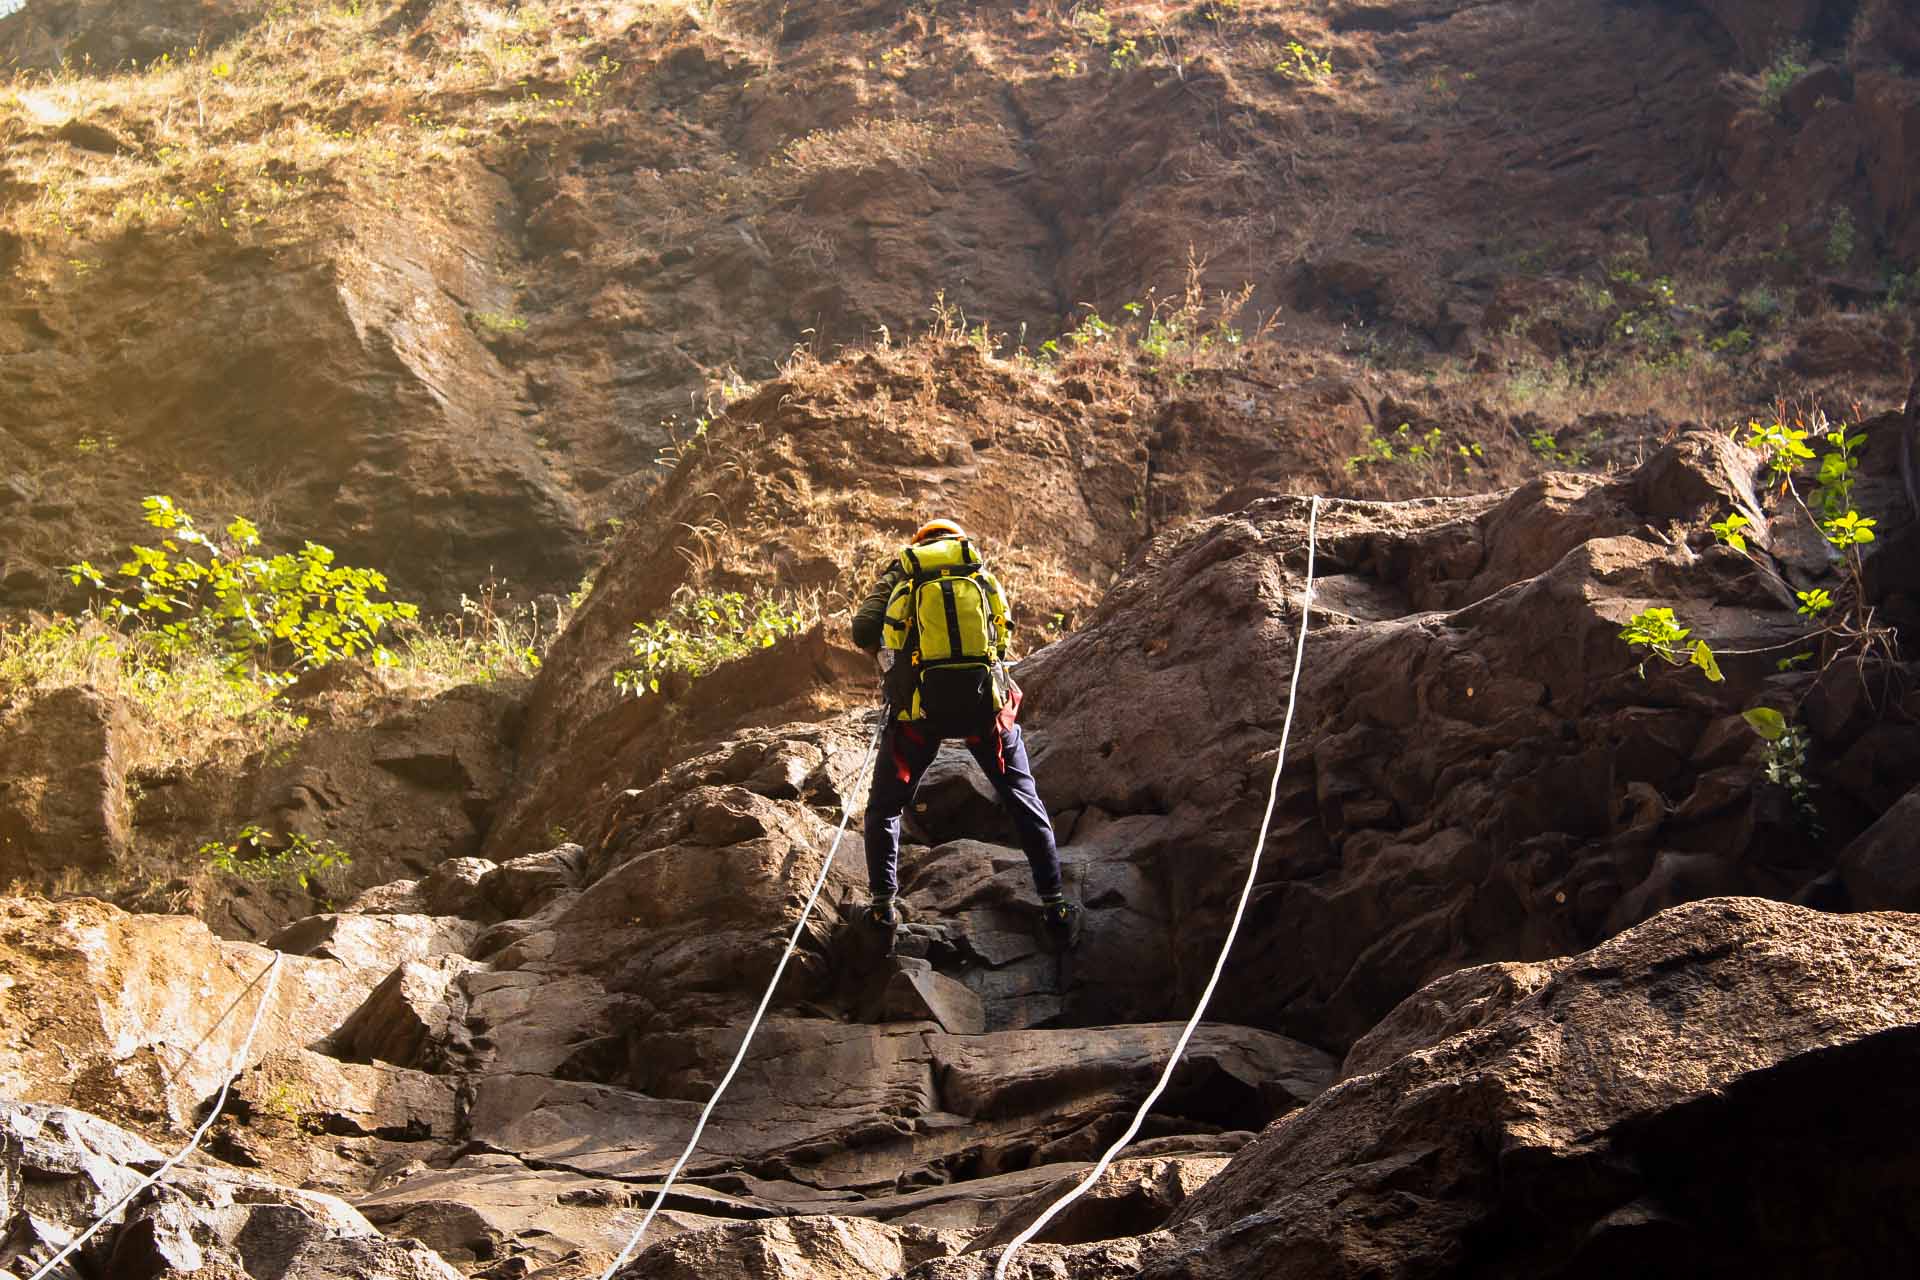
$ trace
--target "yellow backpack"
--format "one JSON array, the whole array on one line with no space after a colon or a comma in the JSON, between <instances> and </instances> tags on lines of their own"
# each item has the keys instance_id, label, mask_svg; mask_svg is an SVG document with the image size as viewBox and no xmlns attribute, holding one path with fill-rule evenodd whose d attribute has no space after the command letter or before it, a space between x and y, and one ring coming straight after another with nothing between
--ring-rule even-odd
<instances>
[{"instance_id":1,"label":"yellow backpack","mask_svg":"<svg viewBox=\"0 0 1920 1280\"><path fill-rule=\"evenodd\" d=\"M1005 696L1002 663L1006 653L1007 603L1002 587L982 566L980 554L967 538L952 537L901 549L900 564L907 577L892 592L885 621L884 644L901 652L896 664L895 702L903 719L922 721L945 736L964 736L980 733L991 723Z\"/></svg>"}]
</instances>

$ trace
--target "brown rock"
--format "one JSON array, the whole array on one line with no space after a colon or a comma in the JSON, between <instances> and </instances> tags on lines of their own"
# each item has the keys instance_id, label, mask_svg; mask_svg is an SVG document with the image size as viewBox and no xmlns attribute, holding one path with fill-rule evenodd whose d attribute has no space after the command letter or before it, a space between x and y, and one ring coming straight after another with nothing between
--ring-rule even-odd
<instances>
[{"instance_id":1,"label":"brown rock","mask_svg":"<svg viewBox=\"0 0 1920 1280\"><path fill-rule=\"evenodd\" d=\"M1877 1235L1875 1206L1920 1184L1920 1172L1900 1139L1913 1103L1887 1090L1920 1064L1920 994L1910 975L1920 956L1920 921L1900 915L1834 917L1753 899L1717 899L1674 909L1582 956L1553 963L1551 979L1488 1020L1471 1012L1456 1032L1335 1090L1269 1130L1173 1216L1173 1239L1141 1271L1142 1277L1337 1276L1365 1266L1422 1275L1470 1252L1490 1274L1603 1275L1632 1249L1646 1272L1678 1276L1704 1266L1778 1274L1816 1266L1905 1268L1917 1256L1914 1243ZM1786 1154L1816 1177L1776 1178Z\"/></svg>"},{"instance_id":2,"label":"brown rock","mask_svg":"<svg viewBox=\"0 0 1920 1280\"><path fill-rule=\"evenodd\" d=\"M1885 812L1873 826L1859 836L1839 856L1839 870L1853 909L1867 911L1920 911L1920 834L1920 788L1916 788Z\"/></svg>"},{"instance_id":3,"label":"brown rock","mask_svg":"<svg viewBox=\"0 0 1920 1280\"><path fill-rule=\"evenodd\" d=\"M898 1228L867 1220L835 1217L799 1217L760 1223L726 1224L683 1235L646 1249L621 1275L627 1280L706 1280L723 1275L744 1280L876 1280L896 1276L925 1259L952 1254L958 1238L911 1226Z\"/></svg>"},{"instance_id":4,"label":"brown rock","mask_svg":"<svg viewBox=\"0 0 1920 1280\"><path fill-rule=\"evenodd\" d=\"M1742 56L1752 65L1765 65L1778 51L1807 34L1820 11L1818 0L1699 0L1699 5L1714 17L1734 40Z\"/></svg>"},{"instance_id":5,"label":"brown rock","mask_svg":"<svg viewBox=\"0 0 1920 1280\"><path fill-rule=\"evenodd\" d=\"M418 1242L387 1240L345 1202L321 1193L293 1189L215 1167L179 1168L130 1210L123 1226L99 1233L77 1256L84 1272L141 1280L184 1274L272 1277L276 1280L458 1280L460 1274ZM143 1174L162 1159L161 1153L125 1131L93 1117L63 1108L13 1102L0 1104L0 1184L10 1192L0 1205L10 1255L43 1261L139 1183Z\"/></svg>"},{"instance_id":6,"label":"brown rock","mask_svg":"<svg viewBox=\"0 0 1920 1280\"><path fill-rule=\"evenodd\" d=\"M597 1272L622 1248L657 1190L657 1185L598 1179L557 1169L532 1169L510 1155L468 1155L444 1169L421 1170L392 1187L356 1199L355 1207L388 1234L417 1239L457 1266L517 1261L521 1268L561 1265L584 1256ZM682 1182L649 1231L649 1242L657 1242L731 1218L765 1212L750 1202Z\"/></svg>"},{"instance_id":7,"label":"brown rock","mask_svg":"<svg viewBox=\"0 0 1920 1280\"><path fill-rule=\"evenodd\" d=\"M1162 1228L1177 1208L1229 1164L1227 1157L1166 1157L1118 1160L1035 1238L1039 1243L1076 1244L1147 1234ZM989 1232L968 1243L967 1252L977 1252L1006 1245L1082 1180L1083 1175L1075 1174L1059 1179L1015 1205Z\"/></svg>"},{"instance_id":8,"label":"brown rock","mask_svg":"<svg viewBox=\"0 0 1920 1280\"><path fill-rule=\"evenodd\" d=\"M1793 610L1737 557L1710 548L1705 524L1754 505L1751 454L1701 433L1686 433L1632 475L1611 483L1554 474L1498 500L1321 512L1315 621L1260 894L1225 981L1218 1016L1348 1046L1420 984L1469 964L1577 950L1680 900L1732 891L1790 895L1822 873L1861 819L1817 856L1774 806L1751 755L1703 748L1708 730L1758 700L1772 662L1734 660L1723 686L1649 667L1646 681L1618 632L1636 611L1663 604L1722 649L1761 649L1801 635ZM1255 838L1287 700L1304 565L1302 502L1271 501L1164 536L1115 587L1090 624L1020 664L1035 771L1055 812L1100 814L1101 827L1074 833L1062 856L1093 878L1131 864L1144 888L1090 880L1088 946L1100 948L1105 902L1144 917L1099 964L1103 999L1137 979L1140 1018L1175 1014L1173 975L1207 972ZM909 889L918 901L988 903L936 848ZM1842 744L1867 731L1871 717L1838 708L1839 685L1808 707ZM1862 468L1860 503L1898 501L1892 447ZM1916 784L1881 750L1872 769L1875 794ZM1809 579L1830 573L1825 556L1805 565ZM1785 521L1766 545L1784 547Z\"/></svg>"},{"instance_id":9,"label":"brown rock","mask_svg":"<svg viewBox=\"0 0 1920 1280\"><path fill-rule=\"evenodd\" d=\"M1789 367L1808 377L1829 377L1864 368L1899 369L1903 364L1903 355L1899 347L1886 333L1878 317L1837 313L1809 326L1797 335L1795 345L1788 358Z\"/></svg>"},{"instance_id":10,"label":"brown rock","mask_svg":"<svg viewBox=\"0 0 1920 1280\"><path fill-rule=\"evenodd\" d=\"M260 1056L236 1081L231 1095L247 1119L320 1127L335 1135L381 1137L397 1142L450 1142L458 1136L458 1118L454 1087L447 1078L380 1063L354 1065L300 1048Z\"/></svg>"},{"instance_id":11,"label":"brown rock","mask_svg":"<svg viewBox=\"0 0 1920 1280\"><path fill-rule=\"evenodd\" d=\"M1868 171L1875 218L1887 231L1889 252L1908 259L1920 252L1920 225L1916 225L1915 213L1920 210L1920 179L1906 160L1920 135L1920 88L1911 76L1883 71L1864 72L1856 80L1856 95L1866 126L1866 150L1871 161ZM1910 16L1902 19L1910 31L1913 21Z\"/></svg>"},{"instance_id":12,"label":"brown rock","mask_svg":"<svg viewBox=\"0 0 1920 1280\"><path fill-rule=\"evenodd\" d=\"M415 885L414 892L429 913L438 916L460 917L492 914L482 882L498 868L490 860L473 857L447 859Z\"/></svg>"},{"instance_id":13,"label":"brown rock","mask_svg":"<svg viewBox=\"0 0 1920 1280\"><path fill-rule=\"evenodd\" d=\"M1409 996L1352 1047L1342 1064L1339 1078L1343 1081L1388 1067L1408 1054L1501 1019L1518 1003L1551 981L1556 970L1553 965L1504 963L1471 967L1435 981Z\"/></svg>"},{"instance_id":14,"label":"brown rock","mask_svg":"<svg viewBox=\"0 0 1920 1280\"><path fill-rule=\"evenodd\" d=\"M381 1062L433 1072L451 1070L470 1050L465 1027L466 996L457 979L481 966L461 956L443 956L427 961L404 961L379 984L330 1038L330 1050L348 1061Z\"/></svg>"},{"instance_id":15,"label":"brown rock","mask_svg":"<svg viewBox=\"0 0 1920 1280\"><path fill-rule=\"evenodd\" d=\"M130 833L123 759L133 727L124 708L89 687L56 688L0 707L0 880L44 878L65 868L96 870L114 863L124 850Z\"/></svg>"},{"instance_id":16,"label":"brown rock","mask_svg":"<svg viewBox=\"0 0 1920 1280\"><path fill-rule=\"evenodd\" d=\"M978 1034L986 1030L986 1013L979 997L958 981L934 971L927 961L903 960L886 986L882 997L881 1018L888 1020L918 1021L933 1020L950 1034Z\"/></svg>"},{"instance_id":17,"label":"brown rock","mask_svg":"<svg viewBox=\"0 0 1920 1280\"><path fill-rule=\"evenodd\" d=\"M423 960L442 955L467 953L481 932L479 924L453 917L404 914L358 914L350 912L309 917L287 926L268 940L269 947L290 954L337 960L373 984L388 975L397 961Z\"/></svg>"},{"instance_id":18,"label":"brown rock","mask_svg":"<svg viewBox=\"0 0 1920 1280\"><path fill-rule=\"evenodd\" d=\"M191 1120L225 1075L265 989L265 975L272 953L251 944L222 942L198 921L183 917L131 915L87 898L53 903L16 898L0 900L0 1022L10 1033L0 1044L0 1096L81 1104L162 1131ZM342 1022L365 997L367 983L338 961L284 956L274 998L257 1033L255 1053L318 1042Z\"/></svg>"},{"instance_id":19,"label":"brown rock","mask_svg":"<svg viewBox=\"0 0 1920 1280\"><path fill-rule=\"evenodd\" d=\"M487 874L480 885L481 891L495 908L511 918L526 918L536 915L562 895L583 888L586 879L587 859L582 845L563 843L552 849L508 860Z\"/></svg>"}]
</instances>

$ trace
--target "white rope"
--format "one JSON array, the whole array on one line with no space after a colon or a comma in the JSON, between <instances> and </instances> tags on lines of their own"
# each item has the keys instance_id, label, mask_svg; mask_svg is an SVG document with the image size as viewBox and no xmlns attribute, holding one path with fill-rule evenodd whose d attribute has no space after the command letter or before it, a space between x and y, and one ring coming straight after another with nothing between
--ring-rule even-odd
<instances>
[{"instance_id":1,"label":"white rope","mask_svg":"<svg viewBox=\"0 0 1920 1280\"><path fill-rule=\"evenodd\" d=\"M832 843L782 956L762 997L729 1068L708 1100L684 1149L656 1194L640 1224L614 1261L601 1273L600 1280L609 1280L629 1259L662 1206L674 1183L693 1153L718 1102L737 1074L773 997L784 970L795 951L807 921L825 885L852 812L852 804L843 804L843 815ZM879 726L868 749L867 765L877 757L880 739L890 719L890 711L883 710ZM857 795L868 770L864 763L852 790Z\"/></svg>"},{"instance_id":2,"label":"white rope","mask_svg":"<svg viewBox=\"0 0 1920 1280\"><path fill-rule=\"evenodd\" d=\"M1120 1151L1134 1140L1150 1110L1167 1087L1214 994L1253 891L1276 801L1296 701L1312 599L1315 541L1320 497L1314 496L1310 509L1307 574L1288 704L1280 739L1279 752L1258 839L1245 883L1213 972L1156 1085L1140 1106L1125 1132L1108 1148L1091 1171L1080 1182L1049 1207L1002 1251L995 1266L994 1280L1005 1280L1013 1257L1067 1207L1100 1179Z\"/></svg>"},{"instance_id":3,"label":"white rope","mask_svg":"<svg viewBox=\"0 0 1920 1280\"><path fill-rule=\"evenodd\" d=\"M222 1111L232 1082L243 1069L263 1016L275 993L282 954L276 951L265 972L267 985L246 1033L209 1111L188 1142L178 1153L165 1161L148 1177L123 1196L82 1234L67 1245L29 1279L44 1280L57 1266L80 1248L137 1196L156 1184L196 1149Z\"/></svg>"}]
</instances>

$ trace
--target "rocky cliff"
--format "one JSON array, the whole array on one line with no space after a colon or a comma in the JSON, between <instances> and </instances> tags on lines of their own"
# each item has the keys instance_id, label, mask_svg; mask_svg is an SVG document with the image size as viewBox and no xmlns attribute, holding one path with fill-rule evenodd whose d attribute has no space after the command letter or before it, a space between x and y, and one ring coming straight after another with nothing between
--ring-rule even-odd
<instances>
[{"instance_id":1,"label":"rocky cliff","mask_svg":"<svg viewBox=\"0 0 1920 1280\"><path fill-rule=\"evenodd\" d=\"M0 23L17 74L0 101L0 590L8 607L58 600L56 564L117 537L130 498L162 487L331 541L439 604L491 571L539 593L592 577L534 675L447 688L350 662L306 674L215 750L161 742L136 703L11 647L0 702L0 1268L31 1274L209 1120L204 1148L92 1240L59 1276L575 1280L608 1266L667 1177L835 847L824 895L732 1087L624 1279L985 1280L1005 1245L1090 1167L1148 1093L1221 947L1293 712L1266 855L1212 1012L1123 1157L1013 1265L1016 1276L1904 1275L1920 1258L1911 1218L1920 890L1907 829L1920 807L1920 697L1899 637L1920 623L1910 465L1920 393L1906 407L1915 24L1892 3L1228 2L1197 5L110 4L33 0ZM936 511L975 532L1013 593L1024 725L1086 937L1065 957L1042 945L1014 833L963 755L949 747L907 813L900 939L882 956L845 926L867 892L858 843L875 676L844 624L884 556ZM736 593L801 621L728 661L621 688L635 632ZM246 823L355 858L269 884L200 865ZM1760 415L1840 462L1791 486L1742 424ZM1683 630L1659 652L1621 636L1662 609ZM1846 510L1873 523L1851 549L1820 532ZM39 614L0 639L67 633ZM259 1037L211 1110L257 1011Z\"/></svg>"},{"instance_id":2,"label":"rocky cliff","mask_svg":"<svg viewBox=\"0 0 1920 1280\"><path fill-rule=\"evenodd\" d=\"M1086 1168L1151 1082L1218 942L1253 836L1288 696L1300 707L1270 855L1222 997L1128 1157L1031 1257L1066 1274L1200 1276L1378 1266L1417 1276L1471 1259L1502 1274L1593 1273L1659 1241L1661 1265L1798 1268L1912 1256L1913 1241L1857 1208L1902 1193L1913 1171L1866 1107L1911 1069L1909 916L1826 916L1737 893L1869 907L1916 906L1875 818L1916 785L1897 665L1781 671L1756 653L1804 625L1706 525L1736 507L1765 520L1747 452L1700 432L1618 479L1552 475L1502 495L1393 504L1334 502L1323 512L1307 668L1296 690L1286 676L1305 597L1305 502L1279 497L1162 533L1075 632L1023 662L1034 751L1088 935L1069 961L1042 950L1027 912L1024 862L965 767L936 765L914 816L902 879L911 920L893 957L864 956L835 925L863 875L850 851L734 1087L632 1274L976 1275L1043 1194ZM271 937L291 957L259 1050L213 1130L207 1178L155 1196L93 1249L101 1265L152 1236L157 1276L194 1250L252 1274L330 1275L348 1250L369 1275L427 1264L368 1235L368 1222L473 1275L581 1275L605 1264L666 1172L771 970L843 812L858 809L866 713L805 701L808 687L856 698L857 666L818 635L778 644L734 690L726 728L596 809L597 773L579 771L577 812L601 814L588 842L455 859ZM23 1251L58 1239L205 1099L257 993L266 952L180 919L21 898L8 907L9 1092L24 1104L7 1160L24 1187L63 1186L64 1219L19 1198ZM1822 833L1798 825L1739 711L1755 701L1791 705L1809 730ZM1656 663L1643 677L1617 633L1628 614L1665 599L1724 650L1724 682ZM306 1271L272 1271L227 1202L288 1204ZM1762 1144L1825 1178L1819 1195L1757 1180L1784 1158L1754 1149L1749 1115L1806 1109ZM1869 450L1857 491L1863 506L1899 511L1892 445ZM1824 559L1795 564L1785 512L1763 534L1772 564L1840 587ZM585 661L550 664L535 702L601 676ZM1874 602L1896 620L1913 606L1898 571L1875 569ZM1911 520L1889 513L1874 565L1901 560ZM97 1110L146 1136L120 1134L50 1105ZM810 704L811 720L749 721ZM94 1155L47 1154L51 1134Z\"/></svg>"},{"instance_id":3,"label":"rocky cliff","mask_svg":"<svg viewBox=\"0 0 1920 1280\"><path fill-rule=\"evenodd\" d=\"M1593 408L1690 416L1844 378L1847 395L1883 400L1897 389L1920 228L1909 169L1916 105L1911 20L1885 0L1609 5L1550 0L1070 6L783 3L670 4L106 4L35 0L0 22L0 57L22 69L0 103L2 430L0 604L41 607L64 598L57 565L116 544L140 495L157 489L239 508L378 564L439 607L493 577L525 594L571 589L660 474L660 456L790 356L922 328L932 308L1006 353L1179 299L1188 285L1232 299L1232 324L1453 386L1459 400L1512 399L1559 431Z\"/></svg>"}]
</instances>

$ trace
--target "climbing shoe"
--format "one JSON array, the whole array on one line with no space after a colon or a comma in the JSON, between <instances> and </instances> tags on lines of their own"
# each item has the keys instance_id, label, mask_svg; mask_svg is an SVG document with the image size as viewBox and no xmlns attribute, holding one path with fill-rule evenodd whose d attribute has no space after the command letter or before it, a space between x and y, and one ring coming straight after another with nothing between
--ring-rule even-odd
<instances>
[{"instance_id":1,"label":"climbing shoe","mask_svg":"<svg viewBox=\"0 0 1920 1280\"><path fill-rule=\"evenodd\" d=\"M875 902L861 909L857 918L862 927L877 935L891 936L897 929L900 923L900 914L892 903L881 903Z\"/></svg>"},{"instance_id":2,"label":"climbing shoe","mask_svg":"<svg viewBox=\"0 0 1920 1280\"><path fill-rule=\"evenodd\" d=\"M1041 917L1044 935L1049 945L1058 952L1072 948L1079 940L1084 923L1084 912L1073 902L1063 901L1042 904Z\"/></svg>"}]
</instances>

